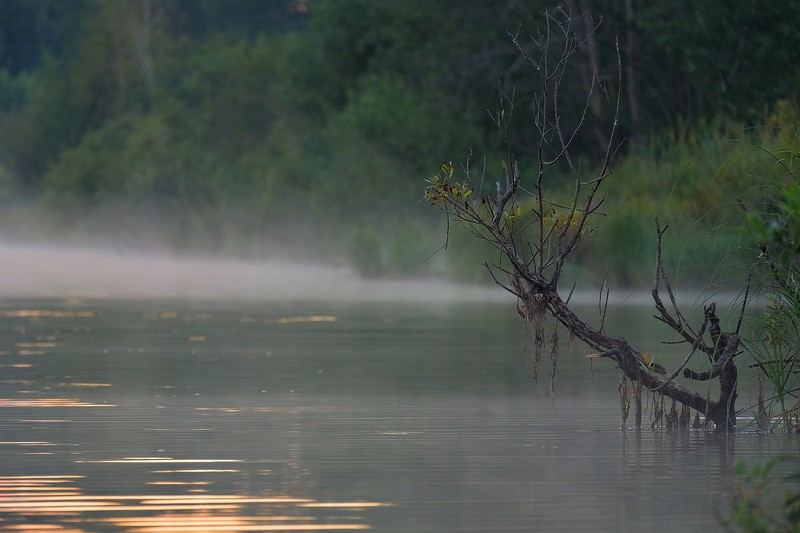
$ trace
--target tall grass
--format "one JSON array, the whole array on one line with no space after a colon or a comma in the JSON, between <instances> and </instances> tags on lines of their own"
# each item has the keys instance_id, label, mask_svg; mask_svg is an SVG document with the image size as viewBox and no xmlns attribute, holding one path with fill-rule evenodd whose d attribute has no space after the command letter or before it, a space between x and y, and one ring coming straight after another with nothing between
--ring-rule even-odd
<instances>
[{"instance_id":1,"label":"tall grass","mask_svg":"<svg viewBox=\"0 0 800 533\"><path fill-rule=\"evenodd\" d=\"M772 414L777 408L777 424L782 423L785 430L800 430L800 362L797 357L797 351L800 346L800 184L796 182L783 190L776 212L764 214L748 213L748 220L759 243L767 280L770 284L768 288L768 307L747 345L759 369L772 385L772 395L768 398L759 398L759 408L762 428L767 429L766 424L772 420Z\"/></svg>"},{"instance_id":2,"label":"tall grass","mask_svg":"<svg viewBox=\"0 0 800 533\"><path fill-rule=\"evenodd\" d=\"M620 285L643 286L651 283L655 250L655 217L670 228L665 237L664 260L675 281L683 286L741 286L757 255L756 240L745 222L744 205L756 212L774 211L776 194L794 181L790 169L797 164L800 142L796 133L800 123L796 106L780 102L759 128L716 121L703 123L653 137L643 146L633 147L627 155L618 158L608 188L603 217L581 255L582 262L601 274L608 270L610 282Z\"/></svg>"},{"instance_id":3,"label":"tall grass","mask_svg":"<svg viewBox=\"0 0 800 533\"><path fill-rule=\"evenodd\" d=\"M651 285L655 258L655 219L670 227L664 239L664 259L673 279L683 288L709 286L742 287L758 253L756 239L747 224L741 204L756 212L775 211L777 193L794 181L787 169L797 165L800 143L797 133L800 122L800 114L795 106L783 101L755 127L718 120L688 125L652 137L643 145L630 147L627 153L616 158L613 176L607 181L606 200L593 232L579 253L575 267L582 279L599 284L604 277L612 286L645 287ZM451 249L460 251L450 259L453 275L463 279L480 279L483 275L478 258L484 259L487 252L476 239L465 239ZM553 204L568 203L571 196L571 182L566 178L551 184ZM532 174L532 169L522 168L523 176ZM591 165L591 161L581 161L582 166ZM450 236L457 238L458 229Z\"/></svg>"}]
</instances>

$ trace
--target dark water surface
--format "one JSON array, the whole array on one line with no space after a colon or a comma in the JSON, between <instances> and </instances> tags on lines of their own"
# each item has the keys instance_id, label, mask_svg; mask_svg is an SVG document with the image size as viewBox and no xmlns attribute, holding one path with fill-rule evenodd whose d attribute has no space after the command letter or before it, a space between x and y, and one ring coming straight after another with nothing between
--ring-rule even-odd
<instances>
[{"instance_id":1,"label":"dark water surface","mask_svg":"<svg viewBox=\"0 0 800 533\"><path fill-rule=\"evenodd\" d=\"M733 483L731 467L735 458L755 462L783 455L797 456L797 443L786 436L763 436L747 432L725 437L701 431L621 430L615 372L602 362L589 367L584 348L575 343L560 353L555 403L549 396L546 364L538 385L531 380L531 352L522 348L526 335L512 305L464 303L212 303L193 301L49 300L5 300L0 309L0 529L11 531L117 531L140 532L376 530L381 531L710 531L723 529L717 515L726 514ZM614 309L615 326L646 342L660 334L648 327L649 308ZM664 352L662 361L682 355ZM742 390L742 403L752 391Z\"/></svg>"}]
</instances>

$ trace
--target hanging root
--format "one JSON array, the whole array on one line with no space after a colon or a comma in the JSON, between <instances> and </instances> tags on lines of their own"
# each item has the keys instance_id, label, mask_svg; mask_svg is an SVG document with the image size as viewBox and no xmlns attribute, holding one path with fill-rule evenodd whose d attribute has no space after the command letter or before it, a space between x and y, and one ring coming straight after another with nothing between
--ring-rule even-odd
<instances>
[{"instance_id":1,"label":"hanging root","mask_svg":"<svg viewBox=\"0 0 800 533\"><path fill-rule=\"evenodd\" d=\"M690 428L691 418L691 408L685 405L681 405L678 411L678 401L672 399L669 411L666 410L664 404L665 396L658 394L653 394L650 428L664 427L671 430L679 428L686 429ZM698 414L696 414L692 428L698 428L702 427ZM637 405L637 409L641 408Z\"/></svg>"},{"instance_id":2,"label":"hanging root","mask_svg":"<svg viewBox=\"0 0 800 533\"><path fill-rule=\"evenodd\" d=\"M558 325L554 324L551 336L551 342L549 356L550 366L551 364L550 373L550 383L549 387L551 398L554 399L555 387L555 376L557 364L557 359L559 346L558 331Z\"/></svg>"},{"instance_id":3,"label":"hanging root","mask_svg":"<svg viewBox=\"0 0 800 533\"><path fill-rule=\"evenodd\" d=\"M627 382L627 378L623 376L618 386L618 390L620 397L621 404L622 426L624 428L627 421L629 415L630 405L630 397Z\"/></svg>"},{"instance_id":4,"label":"hanging root","mask_svg":"<svg viewBox=\"0 0 800 533\"><path fill-rule=\"evenodd\" d=\"M545 307L540 302L536 295L532 295L526 299L524 305L525 319L530 323L533 330L533 381L539 381L539 366L542 361L542 353L544 350Z\"/></svg>"},{"instance_id":5,"label":"hanging root","mask_svg":"<svg viewBox=\"0 0 800 533\"><path fill-rule=\"evenodd\" d=\"M539 295L530 293L523 303L524 318L530 323L532 327L534 352L533 371L533 375L534 381L538 381L538 375L545 342L544 341L546 321L545 319L546 305L543 298Z\"/></svg>"},{"instance_id":6,"label":"hanging root","mask_svg":"<svg viewBox=\"0 0 800 533\"><path fill-rule=\"evenodd\" d=\"M666 425L667 429L674 429L678 427L678 413L676 408L677 404L676 400L673 399L671 403L671 407L668 415L667 416Z\"/></svg>"},{"instance_id":7,"label":"hanging root","mask_svg":"<svg viewBox=\"0 0 800 533\"><path fill-rule=\"evenodd\" d=\"M652 415L651 428L661 427L663 425L664 417L663 396L659 394L660 395L653 395L653 404Z\"/></svg>"},{"instance_id":8,"label":"hanging root","mask_svg":"<svg viewBox=\"0 0 800 533\"><path fill-rule=\"evenodd\" d=\"M641 428L642 414L642 398L643 386L641 382L636 382L634 389L635 413L635 423L637 428Z\"/></svg>"},{"instance_id":9,"label":"hanging root","mask_svg":"<svg viewBox=\"0 0 800 533\"><path fill-rule=\"evenodd\" d=\"M688 429L690 424L691 416L690 408L686 405L682 405L679 418L679 427L682 429Z\"/></svg>"}]
</instances>

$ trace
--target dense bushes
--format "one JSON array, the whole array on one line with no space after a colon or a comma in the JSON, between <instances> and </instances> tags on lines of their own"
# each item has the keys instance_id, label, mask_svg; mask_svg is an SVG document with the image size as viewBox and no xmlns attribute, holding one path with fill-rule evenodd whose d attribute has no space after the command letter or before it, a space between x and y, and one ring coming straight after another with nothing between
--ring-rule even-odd
<instances>
[{"instance_id":1,"label":"dense bushes","mask_svg":"<svg viewBox=\"0 0 800 533\"><path fill-rule=\"evenodd\" d=\"M87 0L65 6L50 0L21 0L3 7L0 28L0 223L3 237L43 235L149 243L190 252L222 252L244 255L286 252L340 264L350 264L371 275L419 275L432 272L473 280L483 274L464 265L479 263L446 253L425 261L445 240L444 222L420 206L420 184L436 163L471 151L474 168L486 167L486 187L491 187L503 155L495 151L497 131L485 109L495 109L499 88L517 101L513 144L524 156L531 125L525 117L536 72L519 57L506 32L522 27L520 37L534 33L545 5L505 6L493 2L359 1L210 0L158 2ZM634 16L643 58L629 74L637 78L642 119L638 125L624 109L622 128L639 142L626 145L618 160L605 219L609 231L597 232L580 256L579 275L598 278L607 270L615 283L639 284L651 275L654 215L684 235L680 268L694 279L709 279L711 266L742 237L734 231L741 218L735 198L753 201L773 174L769 157L748 144L757 142L776 153L794 146L796 65L768 44L780 41L787 51L800 37L786 24L748 27L743 12L686 4L692 24L713 33L702 38L675 24L673 3L654 3ZM604 83L612 84L614 38L628 35L618 3L596 0L591 7L606 20L595 35ZM740 71L713 66L730 52L725 36L739 32L762 44L738 53L754 77L769 78L770 91L759 93L749 84L719 85L716 74L740 81ZM564 106L580 106L580 75L564 91ZM588 161L597 143L590 135L578 141ZM676 36L693 41L691 47L674 48ZM20 27L35 41L21 47ZM764 131L746 131L748 124L767 125ZM763 8L758 17L769 17L775 8ZM460 239L459 228L451 228L450 238ZM462 253L486 254L468 247ZM775 110L767 120L762 109Z\"/></svg>"}]
</instances>

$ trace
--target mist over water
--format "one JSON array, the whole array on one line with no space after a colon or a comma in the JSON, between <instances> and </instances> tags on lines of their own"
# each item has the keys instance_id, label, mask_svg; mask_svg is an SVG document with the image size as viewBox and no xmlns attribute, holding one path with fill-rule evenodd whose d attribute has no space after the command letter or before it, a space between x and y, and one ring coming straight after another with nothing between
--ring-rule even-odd
<instances>
[{"instance_id":1,"label":"mist over water","mask_svg":"<svg viewBox=\"0 0 800 533\"><path fill-rule=\"evenodd\" d=\"M502 301L510 296L494 286L470 287L435 280L363 280L349 269L279 260L247 260L204 258L185 258L153 253L136 253L114 250L0 243L0 297L166 298L275 300L424 301L457 300Z\"/></svg>"},{"instance_id":2,"label":"mist over water","mask_svg":"<svg viewBox=\"0 0 800 533\"><path fill-rule=\"evenodd\" d=\"M494 284L470 285L428 278L408 279L364 279L349 268L282 259L248 259L201 257L183 257L165 252L136 251L110 248L8 243L0 242L0 298L42 298L65 297L149 299L153 298L213 300L298 300L368 302L372 301L445 302L452 301L491 302L514 302L514 297ZM703 303L709 300L727 304L737 301L742 294L710 288L680 291L679 300L701 310ZM616 304L653 306L650 291L614 287L601 296ZM562 296L574 304L599 306L600 288L580 285L571 295L567 286Z\"/></svg>"}]
</instances>

